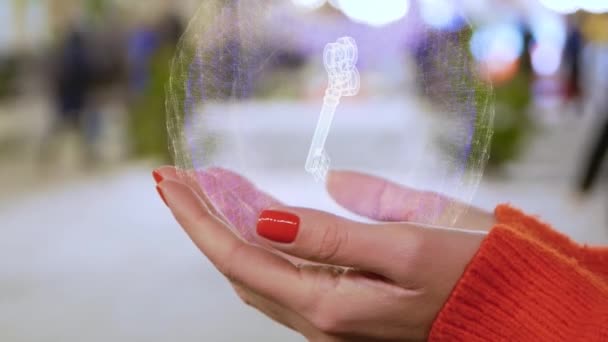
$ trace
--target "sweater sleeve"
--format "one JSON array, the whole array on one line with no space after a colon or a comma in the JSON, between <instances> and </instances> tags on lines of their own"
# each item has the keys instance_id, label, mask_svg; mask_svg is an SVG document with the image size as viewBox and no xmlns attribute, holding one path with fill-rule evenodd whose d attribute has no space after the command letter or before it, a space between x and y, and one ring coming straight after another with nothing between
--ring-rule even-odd
<instances>
[{"instance_id":1,"label":"sweater sleeve","mask_svg":"<svg viewBox=\"0 0 608 342\"><path fill-rule=\"evenodd\" d=\"M608 248L604 247L596 247L585 245L581 246L574 242L566 236L554 230L548 225L540 221L538 218L526 215L520 211L507 205L500 205L496 208L495 215L498 223L504 224L546 244L557 251L557 252L576 259L580 266L586 268L590 271L608 282Z\"/></svg>"},{"instance_id":2,"label":"sweater sleeve","mask_svg":"<svg viewBox=\"0 0 608 342\"><path fill-rule=\"evenodd\" d=\"M579 246L564 236L555 232L535 219L505 206L499 206L496 211L497 225L492 229L469 265L434 322L429 337L430 341L608 341L608 292L606 250Z\"/></svg>"}]
</instances>

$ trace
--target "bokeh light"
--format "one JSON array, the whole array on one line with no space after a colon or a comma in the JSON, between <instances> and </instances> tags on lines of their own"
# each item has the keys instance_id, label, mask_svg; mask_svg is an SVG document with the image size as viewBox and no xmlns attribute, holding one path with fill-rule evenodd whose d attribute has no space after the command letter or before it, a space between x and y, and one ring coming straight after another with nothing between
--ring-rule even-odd
<instances>
[{"instance_id":1,"label":"bokeh light","mask_svg":"<svg viewBox=\"0 0 608 342\"><path fill-rule=\"evenodd\" d=\"M561 59L562 50L556 46L548 43L538 44L531 50L531 61L534 71L538 74L542 76L552 76L558 71L561 64L562 58Z\"/></svg>"},{"instance_id":2,"label":"bokeh light","mask_svg":"<svg viewBox=\"0 0 608 342\"><path fill-rule=\"evenodd\" d=\"M458 25L459 18L460 20L456 2L449 0L419 0L420 14L425 23L437 29L451 29Z\"/></svg>"},{"instance_id":3,"label":"bokeh light","mask_svg":"<svg viewBox=\"0 0 608 342\"><path fill-rule=\"evenodd\" d=\"M476 60L486 63L490 63L498 67L511 64L521 56L524 48L524 42L522 33L517 25L509 23L500 23L482 27L476 30L473 35L470 43L471 51Z\"/></svg>"},{"instance_id":4,"label":"bokeh light","mask_svg":"<svg viewBox=\"0 0 608 342\"><path fill-rule=\"evenodd\" d=\"M324 0L292 0L293 3L298 6L306 9L313 10L321 7L328 1Z\"/></svg>"},{"instance_id":5,"label":"bokeh light","mask_svg":"<svg viewBox=\"0 0 608 342\"><path fill-rule=\"evenodd\" d=\"M564 19L553 13L539 13L531 17L530 22L530 29L534 39L534 45L531 51L531 61L533 69L538 75L545 76L550 76L554 75L558 72L562 62L562 57L567 35L567 29Z\"/></svg>"},{"instance_id":6,"label":"bokeh light","mask_svg":"<svg viewBox=\"0 0 608 342\"><path fill-rule=\"evenodd\" d=\"M582 10L594 13L599 13L608 12L608 1L604 0L539 0L542 5L551 10L561 14L570 14L574 13L579 10Z\"/></svg>"},{"instance_id":7,"label":"bokeh light","mask_svg":"<svg viewBox=\"0 0 608 342\"><path fill-rule=\"evenodd\" d=\"M399 20L406 16L410 8L410 0L386 0L364 1L342 0L336 0L335 5L344 12L345 15L355 22L363 23L374 26L383 26Z\"/></svg>"}]
</instances>

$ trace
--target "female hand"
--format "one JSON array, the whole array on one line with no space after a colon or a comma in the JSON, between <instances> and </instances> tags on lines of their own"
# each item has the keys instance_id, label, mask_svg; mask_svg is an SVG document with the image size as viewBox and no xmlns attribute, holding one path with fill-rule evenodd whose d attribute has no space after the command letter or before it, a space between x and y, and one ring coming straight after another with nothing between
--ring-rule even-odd
<instances>
[{"instance_id":1,"label":"female hand","mask_svg":"<svg viewBox=\"0 0 608 342\"><path fill-rule=\"evenodd\" d=\"M327 213L310 209L287 207L260 191L239 175L219 169L195 174L205 192L189 186L171 167L156 170L159 191L176 218L197 246L231 282L242 299L276 321L299 332L311 341L379 340L383 341L422 340L427 337L433 322L468 263L475 254L493 222L493 216L474 208L459 220L469 230L429 227L419 223L403 223L381 222L374 224L356 222ZM424 220L424 213L400 205L405 197L417 196L420 201L445 200L434 194L418 192L372 177L350 172L334 172L328 182L328 190L338 203L359 214L389 221ZM249 243L230 230L237 230ZM261 211L270 204L273 210ZM257 232L252 232L258 217Z\"/></svg>"}]
</instances>

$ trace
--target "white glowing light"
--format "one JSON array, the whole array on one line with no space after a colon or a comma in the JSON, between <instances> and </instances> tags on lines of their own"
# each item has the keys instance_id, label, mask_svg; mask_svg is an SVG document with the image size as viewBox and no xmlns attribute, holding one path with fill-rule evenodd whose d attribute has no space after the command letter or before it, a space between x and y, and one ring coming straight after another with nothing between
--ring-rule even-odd
<instances>
[{"instance_id":1,"label":"white glowing light","mask_svg":"<svg viewBox=\"0 0 608 342\"><path fill-rule=\"evenodd\" d=\"M534 48L531 51L531 61L534 71L541 76L549 76L553 75L558 71L562 61L562 55L567 36L567 29L565 21L562 17L557 14L547 13L542 13L531 17L530 24L532 34L536 43Z\"/></svg>"},{"instance_id":2,"label":"white glowing light","mask_svg":"<svg viewBox=\"0 0 608 342\"><path fill-rule=\"evenodd\" d=\"M372 1L368 0L336 0L335 5L347 16L353 21L367 24L373 26L382 26L397 21L402 18L408 13L410 6L410 0L376 0Z\"/></svg>"},{"instance_id":3,"label":"white glowing light","mask_svg":"<svg viewBox=\"0 0 608 342\"><path fill-rule=\"evenodd\" d=\"M580 8L578 4L574 1L568 0L539 0L542 5L549 9L558 13L564 14L568 14L576 12Z\"/></svg>"},{"instance_id":4,"label":"white glowing light","mask_svg":"<svg viewBox=\"0 0 608 342\"><path fill-rule=\"evenodd\" d=\"M555 46L563 47L566 41L567 35L567 29L566 24L563 18L556 14L547 14L539 14L531 17L530 24L531 30L534 37L535 41L541 44L547 43L552 44Z\"/></svg>"},{"instance_id":5,"label":"white glowing light","mask_svg":"<svg viewBox=\"0 0 608 342\"><path fill-rule=\"evenodd\" d=\"M517 26L510 24L499 24L488 26L481 28L474 32L470 42L471 51L475 59L483 62L492 61L493 63L506 64L512 63L522 55L524 48L524 42L523 35Z\"/></svg>"},{"instance_id":6,"label":"white glowing light","mask_svg":"<svg viewBox=\"0 0 608 342\"><path fill-rule=\"evenodd\" d=\"M457 11L455 3L453 0L423 0L419 2L420 6L420 14L423 20L429 25L435 28L440 29L448 28L453 25L457 17Z\"/></svg>"},{"instance_id":7,"label":"white glowing light","mask_svg":"<svg viewBox=\"0 0 608 342\"><path fill-rule=\"evenodd\" d=\"M313 10L322 7L326 2L326 0L291 0L295 5L306 9Z\"/></svg>"},{"instance_id":8,"label":"white glowing light","mask_svg":"<svg viewBox=\"0 0 608 342\"><path fill-rule=\"evenodd\" d=\"M597 13L601 13L608 12L608 1L606 0L580 0L579 3L581 4L581 8L589 12Z\"/></svg>"},{"instance_id":9,"label":"white glowing light","mask_svg":"<svg viewBox=\"0 0 608 342\"><path fill-rule=\"evenodd\" d=\"M550 44L539 44L532 50L531 55L531 61L534 71L538 74L542 76L552 76L558 71L561 64L562 58L562 50L558 47L554 45Z\"/></svg>"},{"instance_id":10,"label":"white glowing light","mask_svg":"<svg viewBox=\"0 0 608 342\"><path fill-rule=\"evenodd\" d=\"M579 10L584 10L589 12L598 13L608 12L608 1L604 0L539 0L542 5L549 9L562 14L569 14L574 13Z\"/></svg>"}]
</instances>

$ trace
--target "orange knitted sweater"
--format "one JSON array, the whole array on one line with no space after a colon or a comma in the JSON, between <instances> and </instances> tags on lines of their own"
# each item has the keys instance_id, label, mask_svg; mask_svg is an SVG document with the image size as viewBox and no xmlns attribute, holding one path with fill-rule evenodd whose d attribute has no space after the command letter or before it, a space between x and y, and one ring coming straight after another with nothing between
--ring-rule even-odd
<instances>
[{"instance_id":1,"label":"orange knitted sweater","mask_svg":"<svg viewBox=\"0 0 608 342\"><path fill-rule=\"evenodd\" d=\"M434 341L608 341L608 248L597 248L579 245L538 220L506 205L500 205L495 212L497 222L469 265L433 324L429 340Z\"/></svg>"}]
</instances>

